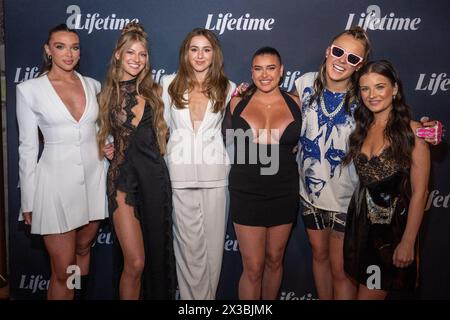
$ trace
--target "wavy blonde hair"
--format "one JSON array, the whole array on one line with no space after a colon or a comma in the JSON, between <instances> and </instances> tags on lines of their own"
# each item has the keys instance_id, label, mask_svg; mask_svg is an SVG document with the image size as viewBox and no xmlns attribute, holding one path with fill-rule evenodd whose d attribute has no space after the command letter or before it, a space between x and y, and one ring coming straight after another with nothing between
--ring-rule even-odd
<instances>
[{"instance_id":1,"label":"wavy blonde hair","mask_svg":"<svg viewBox=\"0 0 450 320\"><path fill-rule=\"evenodd\" d=\"M97 138L99 153L103 158L103 149L107 136L111 133L110 110L114 108L120 108L119 82L121 81L123 75L122 64L123 55L130 46L137 41L142 43L148 52L148 44L147 35L142 25L136 22L129 22L123 29L111 57L104 85L98 97L99 105L99 116L97 121L99 128ZM144 68L137 77L136 82L136 86L137 94L144 98L152 109L153 115L153 123L156 133L157 140L161 154L164 154L166 150L166 140L168 128L163 116L164 110L164 106L159 94L160 88L158 84L152 78L149 56L147 54L147 61ZM116 52L120 58L116 60Z\"/></svg>"},{"instance_id":2,"label":"wavy blonde hair","mask_svg":"<svg viewBox=\"0 0 450 320\"><path fill-rule=\"evenodd\" d=\"M216 113L225 109L226 104L226 100L229 83L224 71L223 55L218 37L212 31L201 28L195 28L184 39L180 48L179 57L179 68L175 77L171 84L169 85L168 92L176 108L181 109L187 107L188 101L183 98L184 93L193 89L196 83L196 80L193 69L189 62L189 49L192 38L196 36L204 36L211 44L213 52L213 56L212 63L208 71L203 88L205 94L209 99L213 101L213 112Z\"/></svg>"}]
</instances>

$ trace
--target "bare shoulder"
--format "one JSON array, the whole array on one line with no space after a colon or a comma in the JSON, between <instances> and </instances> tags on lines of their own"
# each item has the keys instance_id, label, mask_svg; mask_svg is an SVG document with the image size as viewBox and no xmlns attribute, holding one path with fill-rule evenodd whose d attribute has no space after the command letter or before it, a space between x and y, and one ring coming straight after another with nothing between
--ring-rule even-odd
<instances>
[{"instance_id":1,"label":"bare shoulder","mask_svg":"<svg viewBox=\"0 0 450 320\"><path fill-rule=\"evenodd\" d=\"M239 103L242 99L242 97L234 96L236 97L232 97L230 101L230 111L232 115L234 111L234 110Z\"/></svg>"}]
</instances>

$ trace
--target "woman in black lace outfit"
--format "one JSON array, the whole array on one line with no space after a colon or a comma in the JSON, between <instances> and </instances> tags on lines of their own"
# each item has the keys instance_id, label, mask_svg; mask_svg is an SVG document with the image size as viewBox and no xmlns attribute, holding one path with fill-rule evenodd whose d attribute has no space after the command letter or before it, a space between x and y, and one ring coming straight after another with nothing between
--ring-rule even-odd
<instances>
[{"instance_id":1,"label":"woman in black lace outfit","mask_svg":"<svg viewBox=\"0 0 450 320\"><path fill-rule=\"evenodd\" d=\"M384 60L367 63L360 71L357 89L360 103L354 114L356 125L355 131L350 135L350 149L344 163L348 163L353 160L360 179L360 183L354 194L349 206L344 241L344 268L347 274L359 284L357 295L357 299L384 299L388 291L414 290L416 280L415 242L422 219L426 202L430 162L429 148L426 142L414 136L414 132L421 124L411 120L409 108L405 103L401 82L392 64Z\"/></svg>"},{"instance_id":2,"label":"woman in black lace outfit","mask_svg":"<svg viewBox=\"0 0 450 320\"><path fill-rule=\"evenodd\" d=\"M115 152L108 173L107 189L110 213L116 238L113 261L114 278L114 289L119 289L120 299L174 299L176 283L172 233L172 220L171 187L167 168L162 155L165 151L167 128L163 118L163 104L158 94L159 86L153 82L148 56L147 35L139 23L130 23L125 26L114 50L107 75L105 85L99 97L100 110L98 143L102 147L110 134L114 140Z\"/></svg>"}]
</instances>

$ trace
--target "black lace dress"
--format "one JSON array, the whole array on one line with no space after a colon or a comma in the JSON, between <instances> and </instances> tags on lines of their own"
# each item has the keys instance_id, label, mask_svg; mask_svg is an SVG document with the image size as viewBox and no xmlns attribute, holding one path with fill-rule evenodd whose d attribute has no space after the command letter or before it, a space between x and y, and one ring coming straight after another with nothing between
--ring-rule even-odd
<instances>
[{"instance_id":1,"label":"black lace dress","mask_svg":"<svg viewBox=\"0 0 450 320\"><path fill-rule=\"evenodd\" d=\"M409 169L400 165L389 156L389 149L385 149L379 156L375 156L370 159L361 153L355 158L354 163L360 179L360 183L354 194L349 206L346 225L344 244L344 268L347 274L359 283L365 285L376 285L375 273L378 269L381 275L379 288L387 291L414 290L416 278L416 260L406 268L397 268L393 263L393 254L403 235L407 223L410 190L409 175Z\"/></svg>"},{"instance_id":2,"label":"black lace dress","mask_svg":"<svg viewBox=\"0 0 450 320\"><path fill-rule=\"evenodd\" d=\"M116 199L118 190L125 193L125 202L134 208L135 215L140 223L144 241L145 257L145 265L142 278L142 299L174 299L176 286L175 263L173 249L172 224L172 203L171 186L167 167L158 146L152 120L152 108L146 103L141 121L137 126L132 125L132 120L135 116L131 108L137 105L135 80L120 82L120 103L118 108L111 108L110 116L111 132L114 138L115 154L109 166L107 187L110 216L112 222L112 216L118 207ZM113 258L114 290L117 298L120 277L123 267L123 257L117 237L114 236L115 242Z\"/></svg>"}]
</instances>

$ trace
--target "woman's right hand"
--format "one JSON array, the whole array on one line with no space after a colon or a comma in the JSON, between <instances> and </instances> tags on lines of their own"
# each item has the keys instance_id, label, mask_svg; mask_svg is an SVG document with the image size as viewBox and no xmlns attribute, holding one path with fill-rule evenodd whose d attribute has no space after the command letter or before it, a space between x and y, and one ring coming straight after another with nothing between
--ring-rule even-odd
<instances>
[{"instance_id":1,"label":"woman's right hand","mask_svg":"<svg viewBox=\"0 0 450 320\"><path fill-rule=\"evenodd\" d=\"M114 156L114 145L113 143L109 143L105 145L103 149L104 155L108 160L112 160Z\"/></svg>"},{"instance_id":2,"label":"woman's right hand","mask_svg":"<svg viewBox=\"0 0 450 320\"><path fill-rule=\"evenodd\" d=\"M31 225L32 221L32 212L23 212L22 214L23 216L25 225Z\"/></svg>"},{"instance_id":3,"label":"woman's right hand","mask_svg":"<svg viewBox=\"0 0 450 320\"><path fill-rule=\"evenodd\" d=\"M232 97L239 96L245 93L247 89L248 89L250 85L247 83L246 82L242 82L239 86L237 86L235 90L232 94Z\"/></svg>"}]
</instances>

